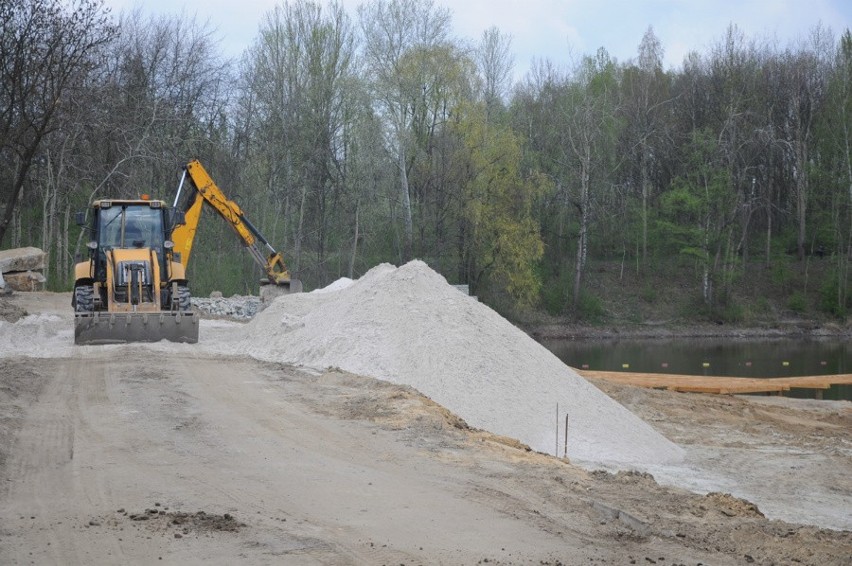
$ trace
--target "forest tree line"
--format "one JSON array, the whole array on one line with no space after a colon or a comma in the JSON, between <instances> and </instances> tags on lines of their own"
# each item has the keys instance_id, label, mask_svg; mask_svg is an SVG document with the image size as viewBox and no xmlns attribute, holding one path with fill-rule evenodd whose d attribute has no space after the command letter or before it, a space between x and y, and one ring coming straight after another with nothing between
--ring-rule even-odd
<instances>
[{"instance_id":1,"label":"forest tree line","mask_svg":"<svg viewBox=\"0 0 852 566\"><path fill-rule=\"evenodd\" d=\"M196 157L284 256L291 273L313 289L343 276L355 278L382 261L400 264L416 257L492 304L570 314L580 309L590 264L616 261L635 278L672 265L689 265L695 274L695 293L709 309L725 307L731 281L756 269L817 254L832 261L825 310L844 317L850 304L850 259L852 255L852 34L818 26L789 46L746 36L733 24L706 51L690 53L678 69L663 69L664 47L649 26L630 61L618 62L602 47L593 55L536 61L524 78L514 82L511 37L492 27L475 41L451 35L451 13L428 0L368 0L350 15L337 2L283 1L259 22L256 38L239 60L228 60L217 45L215 32L194 16L151 16L139 10L113 15L97 0L0 0L0 248L36 245L49 253L48 281L53 290L71 289L71 266L87 237L74 223L74 214L99 198L137 198L142 192L172 202L183 164ZM259 272L225 223L206 211L189 270L194 292L255 293Z\"/></svg>"}]
</instances>

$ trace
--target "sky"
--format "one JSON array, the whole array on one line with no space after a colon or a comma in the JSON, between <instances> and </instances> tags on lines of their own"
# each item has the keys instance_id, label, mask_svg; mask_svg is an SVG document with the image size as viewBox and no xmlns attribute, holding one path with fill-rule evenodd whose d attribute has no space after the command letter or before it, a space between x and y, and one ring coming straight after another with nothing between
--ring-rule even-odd
<instances>
[{"instance_id":1,"label":"sky","mask_svg":"<svg viewBox=\"0 0 852 566\"><path fill-rule=\"evenodd\" d=\"M559 67L566 66L582 55L595 53L602 46L620 63L635 58L638 46L648 27L652 27L664 50L664 67L677 70L690 51L704 52L721 39L732 22L749 38L776 42L781 48L807 38L809 32L820 23L829 28L838 36L846 29L852 29L852 0L434 0L435 4L451 10L455 36L476 43L485 30L493 26L511 37L516 79L524 77L533 60L549 60ZM184 14L196 17L199 22L209 22L225 56L237 58L253 43L263 16L285 0L124 0L103 0L116 13L140 6L143 14ZM361 0L342 0L343 6L354 19ZM314 0L324 5L327 0Z\"/></svg>"}]
</instances>

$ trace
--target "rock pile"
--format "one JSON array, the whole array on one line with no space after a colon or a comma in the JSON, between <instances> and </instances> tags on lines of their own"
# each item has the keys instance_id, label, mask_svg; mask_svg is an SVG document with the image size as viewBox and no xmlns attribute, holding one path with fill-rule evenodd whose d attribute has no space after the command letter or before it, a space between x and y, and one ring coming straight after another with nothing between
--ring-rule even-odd
<instances>
[{"instance_id":1,"label":"rock pile","mask_svg":"<svg viewBox=\"0 0 852 566\"><path fill-rule=\"evenodd\" d=\"M254 296L245 296L235 295L227 298L220 296L208 298L196 297L191 297L191 305L197 310L213 318L225 317L241 320L247 320L252 318L261 310L262 306L260 297Z\"/></svg>"},{"instance_id":2,"label":"rock pile","mask_svg":"<svg viewBox=\"0 0 852 566\"><path fill-rule=\"evenodd\" d=\"M335 283L323 292L286 295L277 299L245 326L244 338L234 345L241 352L262 359L319 368L336 367L396 383L410 385L465 419L472 426L517 439L540 451L562 456L564 424L568 416L568 456L577 462L659 464L680 461L684 452L632 413L594 387L543 347L488 307L459 292L421 261L414 261L398 268L384 263L354 282Z\"/></svg>"},{"instance_id":3,"label":"rock pile","mask_svg":"<svg viewBox=\"0 0 852 566\"><path fill-rule=\"evenodd\" d=\"M0 250L0 293L5 290L28 291L44 291L46 280L42 272L45 268L46 260L46 253L40 249L33 247L27 247L4 250Z\"/></svg>"}]
</instances>

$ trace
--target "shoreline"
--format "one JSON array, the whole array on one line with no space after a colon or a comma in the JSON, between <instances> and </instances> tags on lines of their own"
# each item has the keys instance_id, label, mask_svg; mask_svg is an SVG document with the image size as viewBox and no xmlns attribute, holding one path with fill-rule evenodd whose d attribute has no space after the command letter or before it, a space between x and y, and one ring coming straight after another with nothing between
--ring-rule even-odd
<instances>
[{"instance_id":1,"label":"shoreline","mask_svg":"<svg viewBox=\"0 0 852 566\"><path fill-rule=\"evenodd\" d=\"M732 339L781 339L800 338L804 339L843 338L852 338L852 327L835 322L797 320L795 321L781 321L761 326L737 326L717 324L678 324L656 323L634 324L621 326L613 325L585 325L569 323L527 324L519 324L520 328L537 341L548 340L616 340L620 339L641 340L719 338Z\"/></svg>"}]
</instances>

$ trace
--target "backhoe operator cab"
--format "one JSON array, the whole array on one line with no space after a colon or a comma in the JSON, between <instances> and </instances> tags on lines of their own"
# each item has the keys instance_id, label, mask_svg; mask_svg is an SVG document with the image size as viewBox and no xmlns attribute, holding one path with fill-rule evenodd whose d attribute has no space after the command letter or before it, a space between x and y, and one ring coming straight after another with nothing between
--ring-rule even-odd
<instances>
[{"instance_id":1,"label":"backhoe operator cab","mask_svg":"<svg viewBox=\"0 0 852 566\"><path fill-rule=\"evenodd\" d=\"M96 272L105 273L107 251L116 248L140 249L149 248L157 254L162 272L166 271L165 237L166 229L165 208L125 203L106 206L102 203L100 207L96 208L99 218L95 219L93 226L97 242L98 256L96 260Z\"/></svg>"},{"instance_id":2,"label":"backhoe operator cab","mask_svg":"<svg viewBox=\"0 0 852 566\"><path fill-rule=\"evenodd\" d=\"M168 237L177 222L183 221L183 215L168 208L162 200L100 200L92 203L89 247L89 260L75 264L75 283L72 303L75 313L75 344L95 344L166 340L195 343L198 338L198 318L190 309L190 295L184 267L172 252L173 244ZM78 213L77 223L86 226L85 213Z\"/></svg>"}]
</instances>

